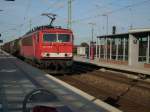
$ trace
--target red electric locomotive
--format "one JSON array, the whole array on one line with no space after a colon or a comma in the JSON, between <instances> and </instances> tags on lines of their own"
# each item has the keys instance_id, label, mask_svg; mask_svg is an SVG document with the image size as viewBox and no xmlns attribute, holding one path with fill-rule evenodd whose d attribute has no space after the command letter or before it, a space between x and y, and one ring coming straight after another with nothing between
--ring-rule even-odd
<instances>
[{"instance_id":1,"label":"red electric locomotive","mask_svg":"<svg viewBox=\"0 0 150 112\"><path fill-rule=\"evenodd\" d=\"M50 69L59 71L59 70L63 69L63 70L71 67L73 62L73 35L72 31L68 29L64 29L60 27L53 27L50 23L50 25L38 27L31 31L26 34L17 41L18 44L14 44L15 40L14 41L12 45L9 46L15 45L18 50L17 53L20 53L18 54L26 59L28 59L34 61L34 62L39 64L41 67L48 68ZM55 19L51 20L53 21ZM11 41L10 45L12 43ZM5 47L6 43L4 46ZM14 46L13 49L15 48Z\"/></svg>"},{"instance_id":2,"label":"red electric locomotive","mask_svg":"<svg viewBox=\"0 0 150 112\"><path fill-rule=\"evenodd\" d=\"M52 69L59 69L60 67L64 67L71 66L72 62L73 54L73 35L72 31L67 29L57 28L42 27L28 34L24 35L20 41L20 55L28 59L31 59L38 63L42 66L47 67L51 66Z\"/></svg>"}]
</instances>

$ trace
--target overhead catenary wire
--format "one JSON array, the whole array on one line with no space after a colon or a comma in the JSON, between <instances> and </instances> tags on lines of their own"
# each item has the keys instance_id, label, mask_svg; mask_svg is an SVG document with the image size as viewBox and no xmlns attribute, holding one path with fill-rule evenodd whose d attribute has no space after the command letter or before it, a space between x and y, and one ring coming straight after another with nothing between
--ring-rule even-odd
<instances>
[{"instance_id":1,"label":"overhead catenary wire","mask_svg":"<svg viewBox=\"0 0 150 112\"><path fill-rule=\"evenodd\" d=\"M106 12L102 14L98 14L93 16L94 17L90 16L88 17L75 20L72 21L72 24L76 24L80 23L84 21L85 23L85 21L90 19L97 18L105 14L112 14L117 12L122 11L129 8L135 7L139 5L141 5L145 3L149 2L149 0L144 0L146 1L139 2L125 6L111 11ZM63 8L64 7L66 6L64 5L65 6L60 6L56 8L54 8L55 4L54 6L55 3L57 4L58 2L57 0L57 2L53 2L50 6L43 11L40 11L42 12L37 15L31 18L33 20L38 19L38 18L41 14L41 13L50 9L50 8L54 9L50 11L57 11ZM30 20L25 19L28 21L24 21L26 22L20 24L15 27L18 29L20 29L22 27L24 27L24 29L27 24L25 23L29 23ZM53 3L53 7L51 6ZM49 1L47 0L46 0L44 1Z\"/></svg>"},{"instance_id":2,"label":"overhead catenary wire","mask_svg":"<svg viewBox=\"0 0 150 112\"><path fill-rule=\"evenodd\" d=\"M40 14L48 10L54 6L56 6L58 2L58 1L55 2L49 5L49 7L42 11L38 14L35 16L31 18L30 19L30 20L27 20L26 22L19 24L15 26L16 30L21 28L22 27L26 25L27 22L28 24L32 18L32 21L34 19L38 19L36 18L42 15ZM58 7L57 9L53 9L52 11L56 11L61 9L62 8L64 7ZM12 29L13 28L9 28L9 29L3 31L0 33L6 32ZM30 1L31 0L29 0L29 1Z\"/></svg>"},{"instance_id":3,"label":"overhead catenary wire","mask_svg":"<svg viewBox=\"0 0 150 112\"><path fill-rule=\"evenodd\" d=\"M0 33L4 33L10 31L11 31L15 32L13 31L17 32L18 31L20 33L24 27L24 29L27 28L28 28L28 24L26 23L28 23L32 20L31 19L33 20L34 18L34 20L38 18L38 17L42 15L40 14L50 9L51 8L53 8L50 6L56 6L58 2L57 0L56 2L52 3L49 7L42 11L40 11L42 12L33 17L29 19L30 20L25 19L23 19L28 21L26 21L23 23L17 25L13 28L10 28L6 30L0 32ZM56 11L61 9L62 8L64 7L59 7L55 9L54 10L54 7L52 11ZM26 27L24 26L27 25ZM15 34L10 34L13 35ZM9 37L8 35L7 37ZM29 1L30 1L31 0L29 0ZM29 5L28 6L29 8ZM31 25L31 24L30 23L30 25Z\"/></svg>"},{"instance_id":4,"label":"overhead catenary wire","mask_svg":"<svg viewBox=\"0 0 150 112\"><path fill-rule=\"evenodd\" d=\"M104 14L99 14L92 16L90 16L88 17L75 20L72 21L72 24L79 23L83 21L95 18L105 15L109 15L117 12L122 11L126 9L134 7L145 4L145 3L150 2L150 0L145 0L141 2L139 2L125 6L111 11L103 13Z\"/></svg>"},{"instance_id":5,"label":"overhead catenary wire","mask_svg":"<svg viewBox=\"0 0 150 112\"><path fill-rule=\"evenodd\" d=\"M53 6L56 6L58 2L57 0L56 2L55 2L51 4L50 5L48 8L42 11L40 11L42 12L38 14L35 16L31 18L29 18L31 19L25 22L15 26L15 28L16 26L18 30L19 29L24 26L27 24L25 23L28 23L32 20L36 18L37 20L38 18L37 17L41 16L41 14L42 13L50 9L51 8L53 8ZM63 8L64 8L65 5L61 6L60 8L60 6L57 8L52 10L51 12L57 11ZM1 32L1 33L11 30L9 29L13 29L11 28L6 30L5 30ZM72 0L73 3L75 0ZM66 20L65 22L67 22ZM31 0L29 0L29 1L30 1Z\"/></svg>"},{"instance_id":6,"label":"overhead catenary wire","mask_svg":"<svg viewBox=\"0 0 150 112\"><path fill-rule=\"evenodd\" d=\"M98 5L100 4L95 4L94 7L95 5L94 9L85 10L87 11L85 13L84 11L84 15L86 13L92 12L93 14L93 10L94 12L97 8L98 9L106 8L106 6L111 5L116 2L110 2L108 3L107 3L101 6Z\"/></svg>"}]
</instances>

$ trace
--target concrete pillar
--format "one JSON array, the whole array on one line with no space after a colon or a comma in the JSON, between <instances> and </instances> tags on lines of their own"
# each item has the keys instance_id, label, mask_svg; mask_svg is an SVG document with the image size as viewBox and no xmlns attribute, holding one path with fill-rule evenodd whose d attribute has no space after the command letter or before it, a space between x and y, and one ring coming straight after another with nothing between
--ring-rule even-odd
<instances>
[{"instance_id":1,"label":"concrete pillar","mask_svg":"<svg viewBox=\"0 0 150 112\"><path fill-rule=\"evenodd\" d=\"M147 41L148 39L147 46L147 53L146 62L149 63L150 63L149 60L150 55L149 57L150 47L150 37L148 33L148 38Z\"/></svg>"},{"instance_id":2,"label":"concrete pillar","mask_svg":"<svg viewBox=\"0 0 150 112\"><path fill-rule=\"evenodd\" d=\"M125 61L125 57L126 53L125 55L126 45L126 38L124 38L123 41L123 61Z\"/></svg>"},{"instance_id":3,"label":"concrete pillar","mask_svg":"<svg viewBox=\"0 0 150 112\"><path fill-rule=\"evenodd\" d=\"M139 54L139 41L134 35L130 34L129 35L129 50L128 57L129 55L128 64L131 66L138 66L139 64L138 60Z\"/></svg>"}]
</instances>

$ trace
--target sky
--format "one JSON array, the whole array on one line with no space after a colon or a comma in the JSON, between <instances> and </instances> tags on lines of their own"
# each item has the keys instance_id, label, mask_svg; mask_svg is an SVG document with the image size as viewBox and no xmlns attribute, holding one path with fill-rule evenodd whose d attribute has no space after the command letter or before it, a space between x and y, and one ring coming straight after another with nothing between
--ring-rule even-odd
<instances>
[{"instance_id":1,"label":"sky","mask_svg":"<svg viewBox=\"0 0 150 112\"><path fill-rule=\"evenodd\" d=\"M90 41L92 36L91 31L92 26L88 23L94 23L94 40L96 40L96 37L100 35L105 35L107 32L107 16L108 18L108 33L111 34L112 32L112 26L116 25L117 33L123 33L128 32L128 30L132 25L132 28L150 28L150 0L72 0L72 29L74 33L75 43L79 45L80 43L84 42L88 42ZM50 20L46 17L40 15L43 13L54 13L57 15L56 20L54 24L57 26L62 26L63 28L67 28L68 8L68 0L16 0L13 2L9 2L4 0L0 0L0 32L2 35L1 39L3 39L5 43L6 42L13 40L20 37L25 34L29 30L31 25L32 28L36 26L48 24Z\"/></svg>"}]
</instances>

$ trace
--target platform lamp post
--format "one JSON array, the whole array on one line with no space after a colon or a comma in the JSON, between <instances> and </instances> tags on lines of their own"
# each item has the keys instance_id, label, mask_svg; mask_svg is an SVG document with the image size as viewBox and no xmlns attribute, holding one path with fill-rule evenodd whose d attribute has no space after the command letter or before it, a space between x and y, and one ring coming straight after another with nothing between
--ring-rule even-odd
<instances>
[{"instance_id":1,"label":"platform lamp post","mask_svg":"<svg viewBox=\"0 0 150 112\"><path fill-rule=\"evenodd\" d=\"M91 60L94 60L94 45L95 43L93 39L94 37L94 27L96 24L91 22L91 23L88 24L91 25L91 38L92 36L91 40L92 39L89 44L89 56Z\"/></svg>"},{"instance_id":2,"label":"platform lamp post","mask_svg":"<svg viewBox=\"0 0 150 112\"><path fill-rule=\"evenodd\" d=\"M103 14L102 16L106 17L106 33L105 46L105 53L104 51L105 55L104 53L104 59L107 59L107 41L108 29L108 14Z\"/></svg>"},{"instance_id":3,"label":"platform lamp post","mask_svg":"<svg viewBox=\"0 0 150 112\"><path fill-rule=\"evenodd\" d=\"M3 43L3 40L0 39L0 43ZM1 12L4 10L0 9L0 13ZM1 34L0 32L0 36L1 38ZM1 48L1 47L0 46L0 48Z\"/></svg>"},{"instance_id":4,"label":"platform lamp post","mask_svg":"<svg viewBox=\"0 0 150 112\"><path fill-rule=\"evenodd\" d=\"M68 0L68 17L67 28L70 29L72 28L72 0Z\"/></svg>"},{"instance_id":5,"label":"platform lamp post","mask_svg":"<svg viewBox=\"0 0 150 112\"><path fill-rule=\"evenodd\" d=\"M0 38L0 43L2 43L3 42ZM1 12L4 10L0 9L0 13ZM1 34L0 32L0 36L1 38ZM1 45L0 47L1 49Z\"/></svg>"}]
</instances>

